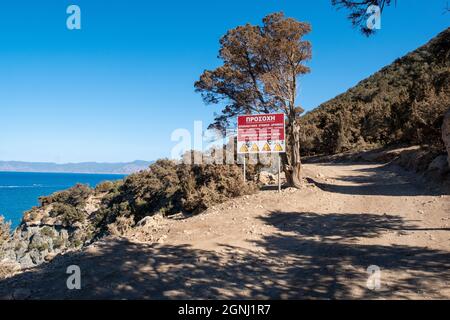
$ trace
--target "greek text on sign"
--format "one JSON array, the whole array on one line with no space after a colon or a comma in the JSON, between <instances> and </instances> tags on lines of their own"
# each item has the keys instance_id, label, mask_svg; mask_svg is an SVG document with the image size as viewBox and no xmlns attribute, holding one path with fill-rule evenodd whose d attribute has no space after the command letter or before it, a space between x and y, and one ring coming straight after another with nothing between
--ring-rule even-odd
<instances>
[{"instance_id":1,"label":"greek text on sign","mask_svg":"<svg viewBox=\"0 0 450 320\"><path fill-rule=\"evenodd\" d=\"M285 114L266 114L262 115L238 116L238 126L237 149L239 154L260 153L282 153L286 152L285 135Z\"/></svg>"}]
</instances>

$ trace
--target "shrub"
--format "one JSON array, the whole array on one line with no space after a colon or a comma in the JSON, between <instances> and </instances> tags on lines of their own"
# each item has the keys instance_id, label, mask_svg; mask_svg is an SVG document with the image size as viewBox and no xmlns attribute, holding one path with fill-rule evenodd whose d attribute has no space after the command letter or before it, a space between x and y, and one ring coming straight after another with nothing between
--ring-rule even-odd
<instances>
[{"instance_id":1,"label":"shrub","mask_svg":"<svg viewBox=\"0 0 450 320\"><path fill-rule=\"evenodd\" d=\"M62 223L67 226L71 226L76 223L78 222L83 223L85 220L85 214L82 210L66 204L60 203L55 203L51 211L50 210L50 215L53 217L58 217L60 218Z\"/></svg>"},{"instance_id":2,"label":"shrub","mask_svg":"<svg viewBox=\"0 0 450 320\"><path fill-rule=\"evenodd\" d=\"M135 223L134 222L134 218L132 217L118 217L114 223L108 225L108 230L110 234L117 236L124 236L128 234L131 230Z\"/></svg>"},{"instance_id":3,"label":"shrub","mask_svg":"<svg viewBox=\"0 0 450 320\"><path fill-rule=\"evenodd\" d=\"M181 209L181 195L180 182L177 173L177 166L174 162L167 160L160 160L150 166L149 171L143 171L139 173L133 174L126 178L119 190L120 191L108 200L103 206L104 210L103 214L105 222L110 223L114 222L117 216L129 216L134 215L138 220L146 216L162 210L169 212L174 212Z\"/></svg>"},{"instance_id":4,"label":"shrub","mask_svg":"<svg viewBox=\"0 0 450 320\"><path fill-rule=\"evenodd\" d=\"M243 180L241 168L236 165L199 165L193 166L179 165L178 172L180 179L182 194L182 210L193 213L199 213L205 210L211 206L225 201L229 199L247 194L254 193L257 189L256 185L252 182L245 184Z\"/></svg>"},{"instance_id":5,"label":"shrub","mask_svg":"<svg viewBox=\"0 0 450 320\"><path fill-rule=\"evenodd\" d=\"M40 234L44 236L52 238L55 234L53 229L52 228L48 226L44 226L40 231Z\"/></svg>"},{"instance_id":6,"label":"shrub","mask_svg":"<svg viewBox=\"0 0 450 320\"><path fill-rule=\"evenodd\" d=\"M116 192L118 189L123 183L121 180L119 180L114 182L110 181L104 181L100 183L96 186L95 191L101 193L109 193Z\"/></svg>"}]
</instances>

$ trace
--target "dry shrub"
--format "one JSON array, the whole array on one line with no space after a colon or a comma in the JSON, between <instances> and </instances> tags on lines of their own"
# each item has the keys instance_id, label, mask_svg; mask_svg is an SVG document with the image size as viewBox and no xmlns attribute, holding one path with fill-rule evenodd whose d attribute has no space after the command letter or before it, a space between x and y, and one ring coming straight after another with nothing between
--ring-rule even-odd
<instances>
[{"instance_id":1,"label":"dry shrub","mask_svg":"<svg viewBox=\"0 0 450 320\"><path fill-rule=\"evenodd\" d=\"M121 216L117 218L115 222L108 225L108 230L110 234L117 236L124 236L128 235L135 223L134 222L134 218L132 217L127 217Z\"/></svg>"},{"instance_id":2,"label":"dry shrub","mask_svg":"<svg viewBox=\"0 0 450 320\"><path fill-rule=\"evenodd\" d=\"M95 188L95 192L100 193L110 192L116 188L121 182L120 180L118 181L104 181L98 184Z\"/></svg>"}]
</instances>

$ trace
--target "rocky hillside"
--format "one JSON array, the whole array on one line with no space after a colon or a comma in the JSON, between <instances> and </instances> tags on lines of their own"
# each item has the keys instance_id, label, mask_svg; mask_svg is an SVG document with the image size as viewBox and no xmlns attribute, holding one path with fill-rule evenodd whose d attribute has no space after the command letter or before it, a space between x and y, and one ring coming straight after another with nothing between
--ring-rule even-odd
<instances>
[{"instance_id":1,"label":"rocky hillside","mask_svg":"<svg viewBox=\"0 0 450 320\"><path fill-rule=\"evenodd\" d=\"M308 113L302 118L303 150L304 155L327 155L353 150L360 150L393 145L430 145L436 154L443 153L445 149L443 144L441 130L444 114L450 107L450 28L441 33L427 44L389 65L341 95L323 104L316 109Z\"/></svg>"},{"instance_id":2,"label":"rocky hillside","mask_svg":"<svg viewBox=\"0 0 450 320\"><path fill-rule=\"evenodd\" d=\"M144 224L147 218L156 215L169 216L181 213L186 214L194 214L202 212L211 206L232 198L256 192L256 184L251 182L244 184L241 169L236 165L209 165L189 166L166 160L160 160L150 166L148 170L133 174L122 181L101 183L94 189L84 185L77 185L69 189L39 199L40 205L25 213L21 224L9 238L8 226L0 216L0 278L18 270L29 268L51 260L57 255L77 250L107 235L125 235L131 228Z\"/></svg>"}]
</instances>

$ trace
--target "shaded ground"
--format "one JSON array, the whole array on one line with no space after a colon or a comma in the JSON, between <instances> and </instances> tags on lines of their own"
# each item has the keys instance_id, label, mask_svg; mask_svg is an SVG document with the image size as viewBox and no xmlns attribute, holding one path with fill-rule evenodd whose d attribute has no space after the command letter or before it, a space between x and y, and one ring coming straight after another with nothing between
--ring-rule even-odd
<instances>
[{"instance_id":1,"label":"shaded ground","mask_svg":"<svg viewBox=\"0 0 450 320\"><path fill-rule=\"evenodd\" d=\"M308 165L306 171L309 183L301 190L285 190L280 194L268 191L234 200L211 209L203 215L185 219L161 221L156 225L144 227L123 239L109 238L95 244L83 252L57 258L51 263L0 282L0 297L8 299L18 298L45 299L104 299L167 299L258 298L288 299L297 298L320 299L364 298L377 299L450 299L450 197L417 185L413 178L391 166L371 165ZM74 264L79 265L82 273L82 290L69 291L66 286L66 267ZM377 265L381 270L381 287L378 292L367 289L367 267Z\"/></svg>"}]
</instances>

